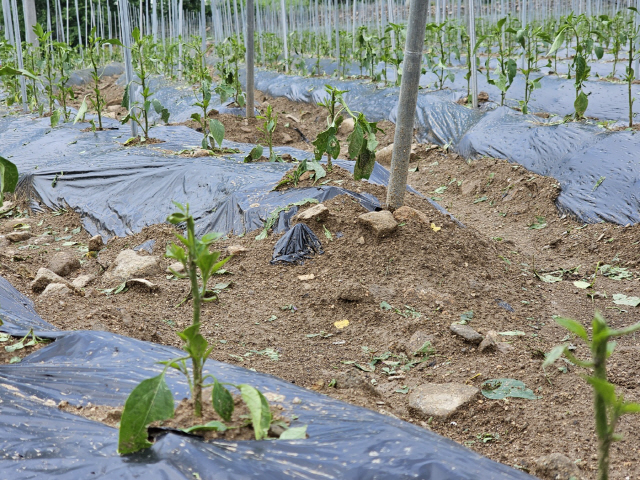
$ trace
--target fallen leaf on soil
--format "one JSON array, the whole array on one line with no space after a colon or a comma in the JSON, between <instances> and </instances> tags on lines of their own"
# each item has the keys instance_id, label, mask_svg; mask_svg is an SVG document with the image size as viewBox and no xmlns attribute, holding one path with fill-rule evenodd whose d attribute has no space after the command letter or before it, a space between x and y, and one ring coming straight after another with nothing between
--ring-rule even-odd
<instances>
[{"instance_id":1,"label":"fallen leaf on soil","mask_svg":"<svg viewBox=\"0 0 640 480\"><path fill-rule=\"evenodd\" d=\"M534 394L532 390L527 388L523 382L519 380L507 378L502 378L498 379L493 379L485 381L482 385L482 393L486 398L495 399L503 399L507 397L522 398L532 400L540 398Z\"/></svg>"},{"instance_id":2,"label":"fallen leaf on soil","mask_svg":"<svg viewBox=\"0 0 640 480\"><path fill-rule=\"evenodd\" d=\"M613 294L613 303L620 305L624 305L636 307L640 305L640 297L629 297L623 294Z\"/></svg>"}]
</instances>

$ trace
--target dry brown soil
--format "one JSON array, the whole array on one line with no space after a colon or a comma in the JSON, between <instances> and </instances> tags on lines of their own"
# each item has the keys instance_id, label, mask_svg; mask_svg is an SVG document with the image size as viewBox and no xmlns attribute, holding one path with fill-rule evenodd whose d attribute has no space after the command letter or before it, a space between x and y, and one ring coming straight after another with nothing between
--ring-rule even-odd
<instances>
[{"instance_id":1,"label":"dry brown soil","mask_svg":"<svg viewBox=\"0 0 640 480\"><path fill-rule=\"evenodd\" d=\"M536 458L556 451L578 463L581 478L596 479L597 440L594 431L592 394L581 375L587 372L561 361L542 371L543 354L562 341L574 343L578 357L587 358L587 347L553 322L553 315L572 317L589 327L595 309L604 313L612 327L627 326L638 320L638 308L614 305L613 293L640 296L640 226L586 225L559 214L554 203L559 191L557 183L502 160L482 159L470 162L433 146L419 144L408 182L427 197L433 197L467 227L460 228L420 197L407 194L406 204L426 214L428 221L405 220L393 235L380 239L358 224L357 217L365 210L350 197L340 196L326 203L330 214L325 220L307 223L322 242L324 253L297 265L270 265L277 234L256 242L257 232L220 241L218 249L240 244L249 250L226 263L228 272L212 282L232 282L216 302L203 306L203 334L216 345L212 358L273 374L298 385L420 425L452 439L488 457L536 474ZM40 315L59 328L105 330L162 344L181 345L175 333L190 324L191 304L183 301L188 292L188 283L164 272L170 261L162 256L175 231L168 225L153 226L127 238L112 238L96 259L85 255L88 233L72 233L81 223L76 213L30 215L24 206L14 212L30 225L33 239L0 249L0 274L33 300ZM408 408L406 392L424 383L460 382L478 387L493 377L521 379L540 399L490 400L479 395L448 419L426 418ZM160 288L154 293L134 288L114 295L99 291L118 287L103 276L119 252L152 239L156 241L153 251L164 270L147 278ZM57 251L70 251L83 261L80 273L97 276L81 296L43 298L31 292L30 281ZM627 400L640 400L640 339L633 335L620 339L608 367L609 378ZM640 477L638 417L623 417L617 430L626 438L612 447L612 479ZM503 348L486 354L451 333L448 327L468 311L474 311L469 325L480 333L521 331L524 335L500 335ZM324 117L317 107L292 103L284 99L268 99L283 119L289 114L301 120L294 123L308 139L314 138ZM599 262L628 268L634 279L617 281L599 274L592 290L575 288L573 281L590 278ZM369 192L385 202L385 188L351 180L345 172L336 167L327 179L353 191ZM236 117L221 115L229 140L255 141L258 135ZM414 356L409 340L417 332L428 335L435 350L427 358ZM398 366L378 362L374 372L365 372L356 367L388 352ZM552 272L564 279L555 283L542 282L534 273L534 269L541 275ZM295 131L279 130L293 137L292 146L310 149ZM0 219L0 230L11 231L10 217ZM384 145L393 139L393 126L387 124ZM339 330L333 323L348 319L347 326ZM399 367L417 359L407 372ZM382 301L393 309L380 308ZM34 241L48 233L47 240Z\"/></svg>"}]
</instances>

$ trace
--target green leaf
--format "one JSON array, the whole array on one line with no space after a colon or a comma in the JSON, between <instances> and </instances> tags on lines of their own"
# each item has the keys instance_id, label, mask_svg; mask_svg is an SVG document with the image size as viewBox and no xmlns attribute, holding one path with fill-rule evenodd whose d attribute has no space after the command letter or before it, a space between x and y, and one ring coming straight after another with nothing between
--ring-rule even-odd
<instances>
[{"instance_id":1,"label":"green leaf","mask_svg":"<svg viewBox=\"0 0 640 480\"><path fill-rule=\"evenodd\" d=\"M368 150L363 150L356 160L354 168L354 179L357 180L365 179L369 179L374 167L375 161L375 152L371 152Z\"/></svg>"},{"instance_id":2,"label":"green leaf","mask_svg":"<svg viewBox=\"0 0 640 480\"><path fill-rule=\"evenodd\" d=\"M212 392L212 397L213 407L220 417L226 421L230 421L234 410L234 402L231 393L221 384L216 380L215 380Z\"/></svg>"},{"instance_id":3,"label":"green leaf","mask_svg":"<svg viewBox=\"0 0 640 480\"><path fill-rule=\"evenodd\" d=\"M223 124L219 120L215 119L210 119L209 123L210 131L215 141L220 148L222 146L222 142L224 138L225 132L225 128Z\"/></svg>"},{"instance_id":4,"label":"green leaf","mask_svg":"<svg viewBox=\"0 0 640 480\"><path fill-rule=\"evenodd\" d=\"M348 151L349 158L353 159L357 157L360 153L364 145L364 132L359 122L354 129L348 137L347 140L349 142Z\"/></svg>"},{"instance_id":5,"label":"green leaf","mask_svg":"<svg viewBox=\"0 0 640 480\"><path fill-rule=\"evenodd\" d=\"M80 120L82 120L87 112L88 108L88 106L86 102L86 95L76 115L73 123L75 124Z\"/></svg>"},{"instance_id":6,"label":"green leaf","mask_svg":"<svg viewBox=\"0 0 640 480\"><path fill-rule=\"evenodd\" d=\"M532 390L528 389L522 381L508 378L502 378L498 379L493 379L485 381L482 385L482 393L486 398L495 399L503 399L509 397L533 400L540 398L534 394Z\"/></svg>"},{"instance_id":7,"label":"green leaf","mask_svg":"<svg viewBox=\"0 0 640 480\"><path fill-rule=\"evenodd\" d=\"M4 67L0 68L0 76L17 76L22 75L34 80L38 81L39 79L37 76L27 70L23 69L16 69L9 66Z\"/></svg>"},{"instance_id":8,"label":"green leaf","mask_svg":"<svg viewBox=\"0 0 640 480\"><path fill-rule=\"evenodd\" d=\"M588 106L588 98L586 94L583 93L585 92L580 92L574 103L574 108L576 113L578 117L582 117L586 111L586 110Z\"/></svg>"},{"instance_id":9,"label":"green leaf","mask_svg":"<svg viewBox=\"0 0 640 480\"><path fill-rule=\"evenodd\" d=\"M268 402L262 393L250 385L245 384L241 384L236 387L241 391L242 397L250 412L253 427L256 440L267 438L269 428L271 423L272 417Z\"/></svg>"},{"instance_id":10,"label":"green leaf","mask_svg":"<svg viewBox=\"0 0 640 480\"><path fill-rule=\"evenodd\" d=\"M568 318L560 317L555 317L555 321L561 326L577 335L584 340L588 342L588 335L586 330L581 324L574 320Z\"/></svg>"},{"instance_id":11,"label":"green leaf","mask_svg":"<svg viewBox=\"0 0 640 480\"><path fill-rule=\"evenodd\" d=\"M467 324L472 320L474 316L474 312L472 310L465 312L460 315L460 319L459 323L463 325Z\"/></svg>"},{"instance_id":12,"label":"green leaf","mask_svg":"<svg viewBox=\"0 0 640 480\"><path fill-rule=\"evenodd\" d=\"M218 431L223 432L227 430L227 428L225 424L221 422L217 421L211 421L207 423L202 425L197 425L187 428L181 430L187 433L191 433L199 431Z\"/></svg>"},{"instance_id":13,"label":"green leaf","mask_svg":"<svg viewBox=\"0 0 640 480\"><path fill-rule=\"evenodd\" d=\"M602 59L604 52L604 48L601 46L595 46L594 49L596 56L596 57L598 60Z\"/></svg>"},{"instance_id":14,"label":"green leaf","mask_svg":"<svg viewBox=\"0 0 640 480\"><path fill-rule=\"evenodd\" d=\"M591 283L584 281L574 281L573 283L577 288L584 289L591 287Z\"/></svg>"},{"instance_id":15,"label":"green leaf","mask_svg":"<svg viewBox=\"0 0 640 480\"><path fill-rule=\"evenodd\" d=\"M19 173L18 172L17 166L10 161L0 156L0 207L3 203L3 193L10 193L14 192L18 182Z\"/></svg>"},{"instance_id":16,"label":"green leaf","mask_svg":"<svg viewBox=\"0 0 640 480\"><path fill-rule=\"evenodd\" d=\"M640 305L640 297L629 297L623 294L613 294L613 303L619 305L625 305L629 306L636 307Z\"/></svg>"},{"instance_id":17,"label":"green leaf","mask_svg":"<svg viewBox=\"0 0 640 480\"><path fill-rule=\"evenodd\" d=\"M257 160L262 157L263 151L263 147L260 145L256 145L249 153L244 159L244 163L249 163L253 161Z\"/></svg>"},{"instance_id":18,"label":"green leaf","mask_svg":"<svg viewBox=\"0 0 640 480\"><path fill-rule=\"evenodd\" d=\"M165 372L157 376L143 381L133 389L126 400L120 424L118 447L118 453L123 455L135 452L153 445L148 441L147 426L153 422L165 420L174 417L174 401L173 396L165 381Z\"/></svg>"},{"instance_id":19,"label":"green leaf","mask_svg":"<svg viewBox=\"0 0 640 480\"><path fill-rule=\"evenodd\" d=\"M546 354L545 359L543 363L543 368L552 364L564 354L566 347L565 345L556 345L551 351Z\"/></svg>"},{"instance_id":20,"label":"green leaf","mask_svg":"<svg viewBox=\"0 0 640 480\"><path fill-rule=\"evenodd\" d=\"M565 31L563 28L558 34L555 39L551 47L551 48L547 54L547 56L551 56L553 54L561 47L565 40Z\"/></svg>"},{"instance_id":21,"label":"green leaf","mask_svg":"<svg viewBox=\"0 0 640 480\"><path fill-rule=\"evenodd\" d=\"M640 404L638 403L625 403L621 406L620 410L622 414L631 413L640 413Z\"/></svg>"},{"instance_id":22,"label":"green leaf","mask_svg":"<svg viewBox=\"0 0 640 480\"><path fill-rule=\"evenodd\" d=\"M50 118L50 124L52 128L55 128L58 124L60 119L60 115L61 113L59 109L57 109L52 112L52 114Z\"/></svg>"},{"instance_id":23,"label":"green leaf","mask_svg":"<svg viewBox=\"0 0 640 480\"><path fill-rule=\"evenodd\" d=\"M279 438L281 440L288 440L305 439L307 436L307 426L305 426L289 428L282 433Z\"/></svg>"}]
</instances>

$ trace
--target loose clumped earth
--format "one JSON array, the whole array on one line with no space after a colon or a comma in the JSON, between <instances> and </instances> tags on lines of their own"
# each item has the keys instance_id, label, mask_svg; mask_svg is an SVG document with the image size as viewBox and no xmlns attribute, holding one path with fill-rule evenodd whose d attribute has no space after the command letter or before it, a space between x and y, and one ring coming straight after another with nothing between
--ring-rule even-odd
<instances>
[{"instance_id":1,"label":"loose clumped earth","mask_svg":"<svg viewBox=\"0 0 640 480\"><path fill-rule=\"evenodd\" d=\"M211 358L276 375L297 385L428 428L495 460L545 478L596 478L597 443L593 418L592 392L581 376L583 370L561 361L543 371L544 354L564 340L573 343L580 358L589 354L585 346L552 321L554 315L570 317L589 327L595 309L601 311L615 329L637 322L638 307L613 304L613 294L640 296L640 226L584 225L560 214L554 203L560 189L555 180L536 175L506 161L484 158L469 162L430 144L414 148L408 182L423 195L443 205L460 223L438 212L425 198L407 193L404 207L392 217L381 213L365 220L358 217L368 212L353 198L343 195L328 201L306 223L322 243L323 252L298 265L270 264L278 234L256 242L257 231L238 237L226 237L214 246L234 256L210 284L220 286L219 301L203 305L202 332L215 347ZM177 279L167 270L171 263L163 255L176 230L167 224L151 226L127 238L111 238L97 254L89 252L90 237L73 211L35 213L28 210L26 200L18 198L1 220L0 274L34 301L39 314L58 328L104 330L166 345L182 345L176 333L191 323L188 280ZM258 95L262 108L269 102L280 116L276 142L312 151L302 137L314 139L325 118L319 107ZM640 400L640 342L635 335L621 338L609 364L609 378L629 402ZM626 439L613 445L611 479L635 478L640 474L637 417L622 417L618 430ZM531 398L488 399L480 393L486 380L503 378L523 381ZM384 205L386 188L355 180L337 166L323 180L350 190L372 194ZM253 122L227 115L215 115L226 126L226 139L254 143L259 139ZM619 267L618 274L598 272L593 289L579 289L573 282L590 278L598 264ZM381 149L393 142L393 124L382 122ZM448 393L448 403L437 406L433 400L441 390ZM25 232L18 242L7 239L14 232ZM62 278L52 277L41 268L58 270ZM303 179L300 188L313 183ZM318 207L306 204L300 211Z\"/></svg>"}]
</instances>

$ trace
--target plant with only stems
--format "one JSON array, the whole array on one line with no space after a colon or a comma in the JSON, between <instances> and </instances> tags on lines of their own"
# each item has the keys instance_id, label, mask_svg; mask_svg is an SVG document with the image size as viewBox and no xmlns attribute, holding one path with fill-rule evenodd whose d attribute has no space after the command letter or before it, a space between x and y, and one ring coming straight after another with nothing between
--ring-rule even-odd
<instances>
[{"instance_id":1,"label":"plant with only stems","mask_svg":"<svg viewBox=\"0 0 640 480\"><path fill-rule=\"evenodd\" d=\"M195 81L199 84L198 91L201 98L192 105L201 108L202 113L195 112L190 116L194 121L198 122L202 130L203 135L202 146L203 149L210 149L210 136L209 107L211 100L211 94L212 80L210 72L205 63L205 53L202 49L200 39L195 39L192 43L187 45L194 51L195 64L193 73ZM224 129L222 135L224 137Z\"/></svg>"},{"instance_id":2,"label":"plant with only stems","mask_svg":"<svg viewBox=\"0 0 640 480\"><path fill-rule=\"evenodd\" d=\"M439 62L431 69L438 79L435 86L440 89L444 88L444 84L446 80L450 80L452 83L455 79L455 75L452 71L447 73L448 70L449 56L446 50L445 37L449 29L455 28L446 22L438 23L429 23L426 27L429 32L435 36L436 54Z\"/></svg>"},{"instance_id":3,"label":"plant with only stems","mask_svg":"<svg viewBox=\"0 0 640 480\"><path fill-rule=\"evenodd\" d=\"M525 78L525 87L524 100L518 102L524 114L528 114L528 106L533 90L540 88L540 81L542 77L532 79L531 74L538 71L537 65L538 49L538 41L546 38L541 27L533 27L529 25L517 31L516 40L523 47L526 66L521 70Z\"/></svg>"},{"instance_id":4,"label":"plant with only stems","mask_svg":"<svg viewBox=\"0 0 640 480\"><path fill-rule=\"evenodd\" d=\"M170 112L156 99L150 100L153 94L148 85L150 75L148 71L145 67L146 60L143 54L148 39L141 35L140 30L136 27L132 33L133 42L132 49L134 55L132 55L134 61L139 82L133 82L139 84L141 88L142 102L135 101L129 109L128 113L120 122L125 125L129 120L133 121L139 125L143 132L140 139L143 144L149 137L149 130L150 128L149 113L152 106L155 111L165 123L169 121ZM123 99L122 106L129 106L129 89L127 86Z\"/></svg>"},{"instance_id":5,"label":"plant with only stems","mask_svg":"<svg viewBox=\"0 0 640 480\"><path fill-rule=\"evenodd\" d=\"M45 32L42 26L37 22L33 27L33 31L37 38L39 43L42 59L42 69L44 80L43 85L47 96L50 119L51 126L55 127L58 122L60 114L58 111L54 111L54 98L55 100L54 89L55 75L53 57L53 47L51 41L51 32Z\"/></svg>"},{"instance_id":6,"label":"plant with only stems","mask_svg":"<svg viewBox=\"0 0 640 480\"><path fill-rule=\"evenodd\" d=\"M626 38L628 42L628 63L625 69L625 75L623 79L627 83L629 115L629 128L633 128L633 120L635 115L633 112L633 106L635 99L632 95L632 85L636 77L636 72L634 71L633 64L634 60L638 57L639 52L634 49L635 45L640 34L640 25L637 25L632 19L628 21ZM632 11L636 14L638 14L638 10L633 6L628 9Z\"/></svg>"},{"instance_id":7,"label":"plant with only stems","mask_svg":"<svg viewBox=\"0 0 640 480\"><path fill-rule=\"evenodd\" d=\"M85 51L89 57L91 68L91 75L93 83L93 97L89 97L93 108L96 112L98 119L98 130L102 130L102 110L107 103L101 93L99 82L100 82L100 76L98 72L98 65L102 50L105 45L115 45L122 46L121 42L117 39L103 39L97 35L96 27L93 27L88 37L88 45ZM76 116L74 123L83 118L87 110L86 96ZM96 130L95 122L91 119L92 130Z\"/></svg>"},{"instance_id":8,"label":"plant with only stems","mask_svg":"<svg viewBox=\"0 0 640 480\"><path fill-rule=\"evenodd\" d=\"M567 344L555 346L546 356L543 367L550 365L564 355L568 361L577 366L591 370L593 374L584 376L585 380L593 387L596 431L599 440L598 463L598 480L605 480L609 479L610 457L609 452L613 442L622 438L614 432L620 419L624 414L640 413L640 404L631 402L625 402L622 396L616 395L614 385L607 380L606 362L614 350L616 342L610 340L640 330L640 323L616 330L610 328L600 313L596 311L592 324L592 334L590 339L585 327L574 320L559 317L555 319L559 325L581 338L589 348L591 352L591 360L581 360L572 352Z\"/></svg>"},{"instance_id":9,"label":"plant with only stems","mask_svg":"<svg viewBox=\"0 0 640 480\"><path fill-rule=\"evenodd\" d=\"M174 416L174 397L165 380L167 369L175 369L186 376L193 401L193 413L196 418L202 418L204 388L211 388L211 402L215 411L223 421L213 421L183 429L188 433L206 430L224 431L228 428L224 422L230 422L234 409L234 398L225 385L237 388L250 413L250 421L257 441L267 438L272 419L269 403L260 391L247 384L234 385L220 382L212 375L204 373L204 365L213 348L200 332L201 322L201 302L215 299L207 288L208 281L231 257L220 260L220 251L210 251L210 245L222 235L213 233L207 234L200 239L195 237L195 221L188 208L176 203L179 210L168 217L167 221L174 225L186 224L186 236L175 234L182 246L173 243L168 245L166 256L181 262L185 269L186 275L172 272L176 277L189 278L193 303L193 319L191 325L177 335L184 341L183 349L187 355L161 362L164 368L158 376L143 381L131 391L125 403L120 424L118 451L122 455L132 453L152 446L148 439L147 426L154 422L166 420ZM306 438L306 426L286 430L280 438ZM191 361L191 370L186 364Z\"/></svg>"},{"instance_id":10,"label":"plant with only stems","mask_svg":"<svg viewBox=\"0 0 640 480\"><path fill-rule=\"evenodd\" d=\"M54 42L54 56L57 70L56 98L61 106L65 122L69 122L71 113L67 107L67 99L74 99L73 87L66 85L70 77L70 57L72 50L70 46L62 42Z\"/></svg>"},{"instance_id":11,"label":"plant with only stems","mask_svg":"<svg viewBox=\"0 0 640 480\"><path fill-rule=\"evenodd\" d=\"M274 152L273 147L273 135L277 126L278 115L273 110L271 105L267 105L264 115L259 115L255 117L264 122L256 128L262 133L262 139L269 149L269 162L282 161L281 157Z\"/></svg>"}]
</instances>

